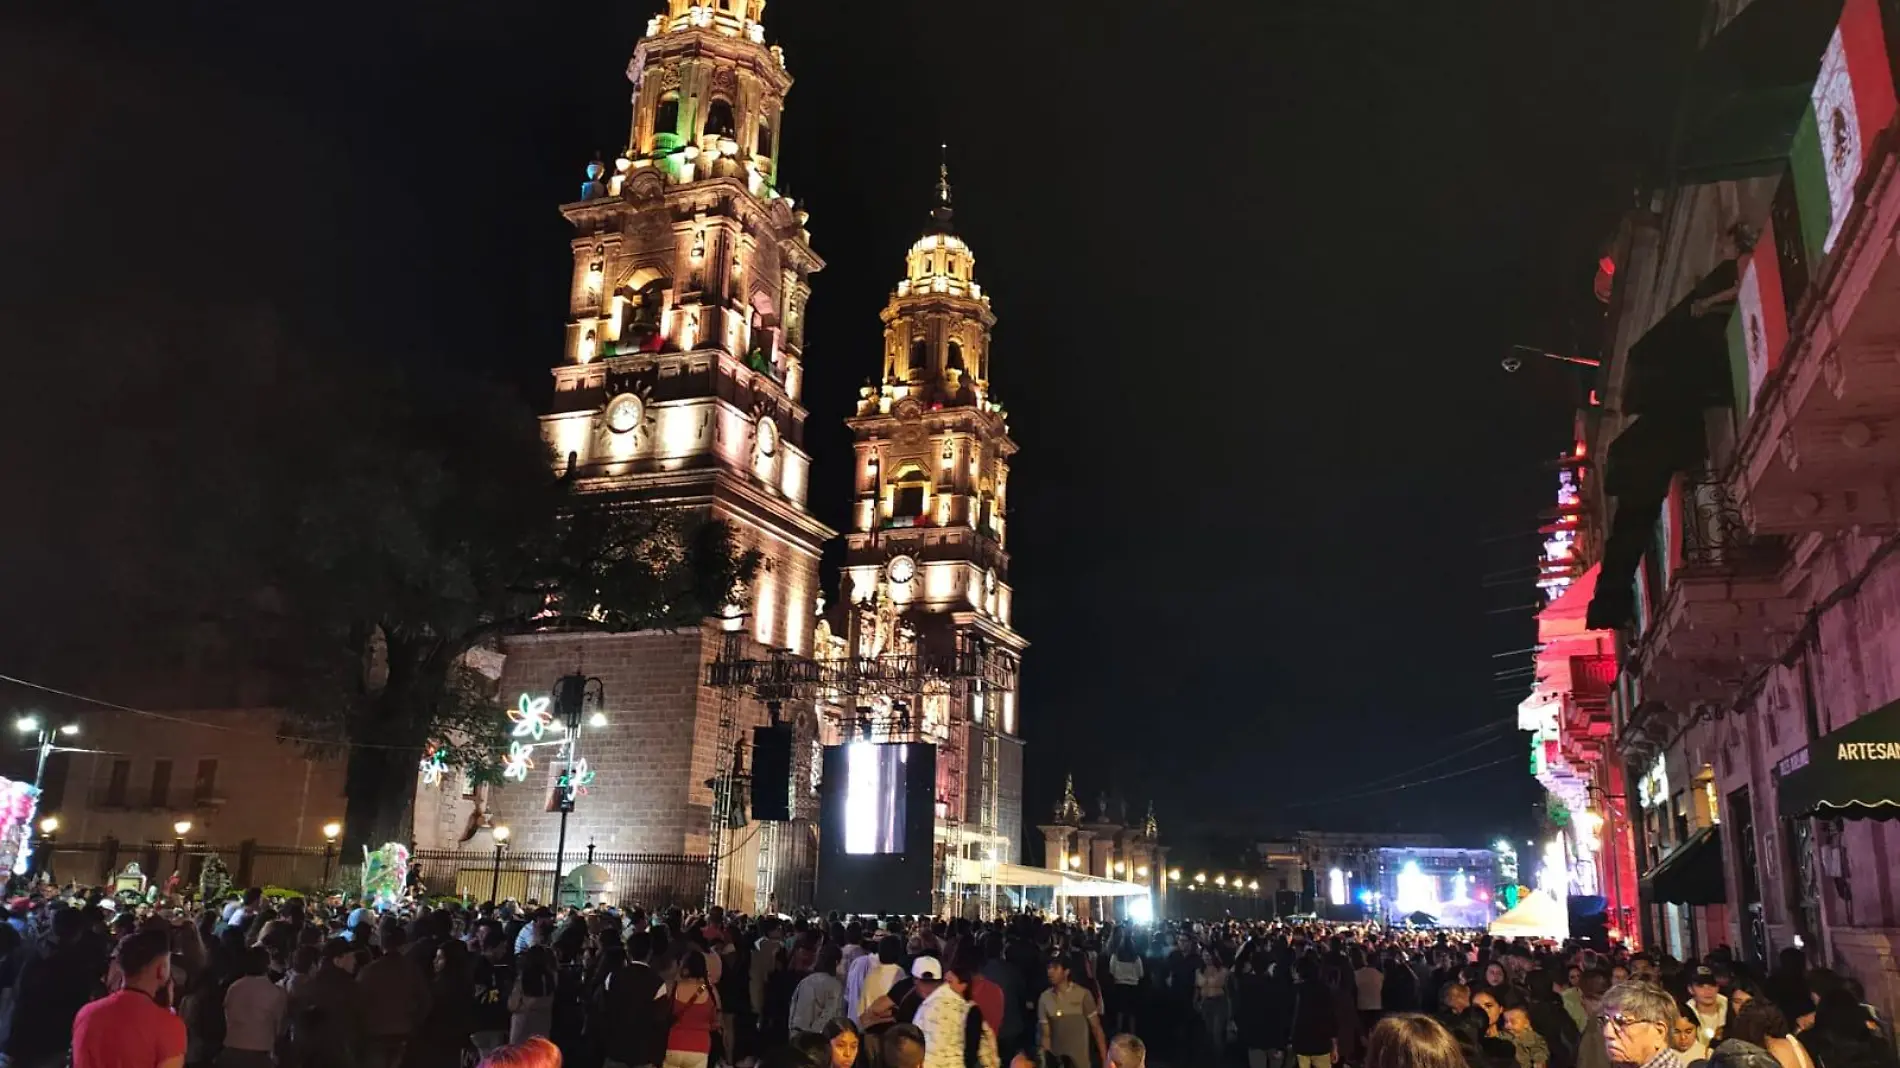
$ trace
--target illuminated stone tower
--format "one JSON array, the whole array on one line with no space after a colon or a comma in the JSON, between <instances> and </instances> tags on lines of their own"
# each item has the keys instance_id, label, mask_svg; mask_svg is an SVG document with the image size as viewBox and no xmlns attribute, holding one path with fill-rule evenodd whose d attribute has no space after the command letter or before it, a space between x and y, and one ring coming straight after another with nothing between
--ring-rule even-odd
<instances>
[{"instance_id":1,"label":"illuminated stone tower","mask_svg":"<svg viewBox=\"0 0 1900 1068\"><path fill-rule=\"evenodd\" d=\"M887 602L909 628L921 653L947 653L982 645L1015 661L1027 643L1013 628L1006 520L1010 458L1015 452L1002 406L991 395L991 331L996 319L975 277L972 250L954 231L948 169L940 177L930 226L908 252L906 271L881 314L885 329L880 383L863 387L855 415L846 421L855 435L856 497L843 574L844 598L853 605ZM953 821L1000 839L1007 861L1021 857L1021 750L1016 693L972 686L946 697L925 696L919 722L959 735L948 748L963 764L943 773L940 794ZM971 856L991 844L972 841Z\"/></svg>"},{"instance_id":2,"label":"illuminated stone tower","mask_svg":"<svg viewBox=\"0 0 1900 1068\"><path fill-rule=\"evenodd\" d=\"M669 0L635 48L627 73L634 87L628 145L614 161L589 164L579 199L560 208L575 230L565 348L553 369L554 399L541 424L559 467L572 471L585 491L698 508L730 523L742 545L765 558L750 600L697 632L530 636L507 643L502 694L545 693L554 678L579 668L604 680L609 725L584 737L582 749L599 776L573 816L568 839L575 852L590 839L606 851L705 852L710 846L713 794L707 783L725 768L759 708L721 709L721 695L705 686L705 666L719 655L727 631L744 631L753 657L773 648L811 654L821 545L836 534L811 517L806 504L809 460L803 445L803 326L809 276L823 266L810 247L805 214L778 191L781 110L792 80L779 47L765 44L761 0ZM510 824L516 849L552 849L556 816L545 812L544 767L524 787L505 786L466 805L440 804L440 825L470 836L486 823ZM721 871L743 875L746 885L723 887L718 897L753 912L752 872L774 872L774 864L736 851ZM811 709L786 706L806 740L817 736ZM735 835L738 842L791 841L807 831L802 823L786 835ZM808 789L798 791L799 812L809 815L816 801ZM797 749L802 772L810 745Z\"/></svg>"},{"instance_id":3,"label":"illuminated stone tower","mask_svg":"<svg viewBox=\"0 0 1900 1068\"><path fill-rule=\"evenodd\" d=\"M745 545L766 555L746 624L760 643L808 653L819 550L832 533L806 510L809 458L803 447L802 324L810 274L823 266L810 247L802 213L776 191L778 128L790 80L779 48L763 44L762 0L714 0L703 6L669 0L669 13L652 19L627 71L635 87L629 148L610 166L595 164L579 201L562 209L576 229L566 360L554 369L556 401L543 426L560 462L573 465L586 489L702 504L734 525Z\"/></svg>"}]
</instances>

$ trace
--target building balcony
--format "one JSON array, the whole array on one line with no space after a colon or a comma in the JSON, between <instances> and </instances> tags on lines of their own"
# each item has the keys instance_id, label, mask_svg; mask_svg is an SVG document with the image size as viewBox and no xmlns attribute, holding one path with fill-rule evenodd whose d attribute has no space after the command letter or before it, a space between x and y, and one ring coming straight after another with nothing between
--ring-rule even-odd
<instances>
[{"instance_id":1,"label":"building balcony","mask_svg":"<svg viewBox=\"0 0 1900 1068\"><path fill-rule=\"evenodd\" d=\"M1752 671L1780 654L1797 624L1797 605L1784 593L1779 576L1787 554L1780 538L1750 534L1724 485L1703 473L1678 483L1677 506L1669 514L1677 533L1661 551L1674 563L1662 575L1663 595L1650 613L1631 660L1648 698L1682 710L1703 702L1728 702ZM1644 570L1652 579L1660 573L1654 566Z\"/></svg>"},{"instance_id":2,"label":"building balcony","mask_svg":"<svg viewBox=\"0 0 1900 1068\"><path fill-rule=\"evenodd\" d=\"M1733 475L1734 490L1745 503L1750 527L1761 534L1796 534L1859 529L1900 528L1900 250L1893 239L1900 230L1900 171L1891 155L1870 158L1866 171L1880 170L1864 201L1855 207L1790 321L1780 363L1767 373L1743 431ZM1777 354L1770 351L1762 358L1771 363ZM1784 255L1781 271L1791 271Z\"/></svg>"}]
</instances>

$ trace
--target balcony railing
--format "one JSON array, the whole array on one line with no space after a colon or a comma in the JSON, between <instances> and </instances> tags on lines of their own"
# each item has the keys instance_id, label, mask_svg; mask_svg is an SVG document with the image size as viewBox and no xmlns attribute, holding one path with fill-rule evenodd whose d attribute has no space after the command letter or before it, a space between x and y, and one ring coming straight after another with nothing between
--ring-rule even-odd
<instances>
[{"instance_id":1,"label":"balcony railing","mask_svg":"<svg viewBox=\"0 0 1900 1068\"><path fill-rule=\"evenodd\" d=\"M1606 702L1614 687L1618 671L1618 661L1614 654L1594 655L1574 656L1570 657L1572 693L1582 701L1598 700Z\"/></svg>"},{"instance_id":2,"label":"balcony railing","mask_svg":"<svg viewBox=\"0 0 1900 1068\"><path fill-rule=\"evenodd\" d=\"M1773 574L1785 560L1785 543L1779 536L1752 534L1727 485L1707 472L1699 472L1684 483L1682 495L1681 566L1683 578L1730 574Z\"/></svg>"},{"instance_id":3,"label":"balcony railing","mask_svg":"<svg viewBox=\"0 0 1900 1068\"><path fill-rule=\"evenodd\" d=\"M1682 710L1702 702L1730 700L1753 670L1779 654L1795 623L1796 607L1781 586L1780 574L1787 555L1781 537L1751 534L1726 486L1700 471L1681 483L1680 510L1672 516L1679 528L1680 554L1635 653L1647 696Z\"/></svg>"}]
</instances>

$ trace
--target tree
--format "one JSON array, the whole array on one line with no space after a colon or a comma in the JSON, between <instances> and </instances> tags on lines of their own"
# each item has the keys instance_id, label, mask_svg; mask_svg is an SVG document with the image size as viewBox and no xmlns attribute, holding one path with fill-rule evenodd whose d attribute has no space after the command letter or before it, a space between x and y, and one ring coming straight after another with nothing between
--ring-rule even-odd
<instances>
[{"instance_id":1,"label":"tree","mask_svg":"<svg viewBox=\"0 0 1900 1068\"><path fill-rule=\"evenodd\" d=\"M225 897L232 889L233 884L227 868L220 855L214 852L208 856L201 870L198 882L198 899L201 905L217 907L221 905Z\"/></svg>"},{"instance_id":2,"label":"tree","mask_svg":"<svg viewBox=\"0 0 1900 1068\"><path fill-rule=\"evenodd\" d=\"M445 368L396 367L333 354L317 358L273 338L267 322L225 336L184 328L194 347L152 341L119 346L113 373L97 392L106 416L82 463L100 475L70 501L85 517L49 528L20 552L47 565L10 576L14 603L47 603L52 617L71 606L111 603L115 612L74 611L36 637L45 651L109 649L111 673L94 657L51 676L89 693L149 706L163 687L188 674L200 689L167 702L185 708L271 705L285 710L283 735L313 752L348 759L344 856L408 837L418 763L431 750L481 779L497 772L505 721L490 682L465 664L468 652L528 632L696 627L735 598L757 564L754 555L736 551L730 530L699 512L578 492L556 469L533 414L514 393ZM154 410L151 397L176 396L180 375L203 392L177 411ZM250 697L204 698L203 687L249 688Z\"/></svg>"}]
</instances>

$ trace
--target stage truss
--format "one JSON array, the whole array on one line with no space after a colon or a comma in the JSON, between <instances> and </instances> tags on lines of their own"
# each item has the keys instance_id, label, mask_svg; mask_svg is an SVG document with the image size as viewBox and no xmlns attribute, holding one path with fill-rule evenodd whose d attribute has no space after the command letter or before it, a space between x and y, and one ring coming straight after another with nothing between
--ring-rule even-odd
<instances>
[{"instance_id":1,"label":"stage truss","mask_svg":"<svg viewBox=\"0 0 1900 1068\"><path fill-rule=\"evenodd\" d=\"M720 693L720 716L709 853L713 867L708 903L716 902L734 847L732 813L744 781L745 728L780 719L800 705L809 705L817 718L833 727L833 738L936 744L942 770L933 856L933 901L940 916L970 909L985 917L996 913L995 881L963 882L962 872L988 869L1008 857L999 831L1001 743L997 722L1007 695L1016 693L1019 665L1017 653L964 624L936 637L943 650L888 652L862 656L796 656L780 648L762 657L746 655L753 646L743 632L727 632L719 657L707 665L706 684ZM759 898L777 877L764 846L759 852ZM846 649L863 647L855 613L841 646ZM768 846L777 840L777 825L762 826ZM903 644L913 648L931 641L912 634ZM968 780L973 760L977 788L972 796Z\"/></svg>"}]
</instances>

